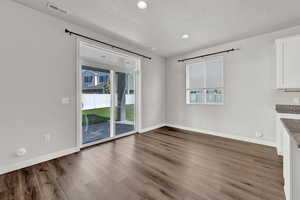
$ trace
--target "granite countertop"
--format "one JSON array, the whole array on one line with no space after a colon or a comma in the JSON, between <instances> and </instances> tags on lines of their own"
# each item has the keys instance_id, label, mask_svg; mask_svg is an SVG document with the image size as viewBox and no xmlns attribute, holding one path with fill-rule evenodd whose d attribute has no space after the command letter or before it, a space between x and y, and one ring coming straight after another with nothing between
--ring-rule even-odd
<instances>
[{"instance_id":1,"label":"granite countertop","mask_svg":"<svg viewBox=\"0 0 300 200\"><path fill-rule=\"evenodd\" d=\"M290 136L294 138L299 148L300 148L300 119L291 119L281 118L281 120L286 128L288 133L289 135L290 133Z\"/></svg>"},{"instance_id":2,"label":"granite countertop","mask_svg":"<svg viewBox=\"0 0 300 200\"><path fill-rule=\"evenodd\" d=\"M300 105L283 105L277 104L276 107L276 111L279 113L294 114L300 114Z\"/></svg>"}]
</instances>

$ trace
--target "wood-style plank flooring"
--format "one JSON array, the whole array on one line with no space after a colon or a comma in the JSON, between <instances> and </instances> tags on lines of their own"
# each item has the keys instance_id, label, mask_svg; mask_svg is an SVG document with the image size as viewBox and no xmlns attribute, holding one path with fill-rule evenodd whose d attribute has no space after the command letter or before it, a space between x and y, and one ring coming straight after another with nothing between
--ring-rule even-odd
<instances>
[{"instance_id":1,"label":"wood-style plank flooring","mask_svg":"<svg viewBox=\"0 0 300 200\"><path fill-rule=\"evenodd\" d=\"M274 148L196 133L192 133L180 130L165 127L148 133L131 136L85 149L79 153L67 156L0 176L0 200L58 200L62 199L73 200L179 200L284 200L283 188L282 159L277 156Z\"/></svg>"}]
</instances>

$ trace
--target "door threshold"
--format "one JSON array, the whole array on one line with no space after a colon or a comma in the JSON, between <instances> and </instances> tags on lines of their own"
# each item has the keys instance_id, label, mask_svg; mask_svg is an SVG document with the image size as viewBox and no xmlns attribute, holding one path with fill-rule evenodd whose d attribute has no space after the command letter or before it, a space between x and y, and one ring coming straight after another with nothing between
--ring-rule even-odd
<instances>
[{"instance_id":1,"label":"door threshold","mask_svg":"<svg viewBox=\"0 0 300 200\"><path fill-rule=\"evenodd\" d=\"M92 146L97 145L108 142L119 139L123 137L125 137L133 135L139 132L136 131L132 131L125 134L119 135L116 135L118 136L108 138L93 142L85 144L82 144L80 148L81 149L87 148Z\"/></svg>"}]
</instances>

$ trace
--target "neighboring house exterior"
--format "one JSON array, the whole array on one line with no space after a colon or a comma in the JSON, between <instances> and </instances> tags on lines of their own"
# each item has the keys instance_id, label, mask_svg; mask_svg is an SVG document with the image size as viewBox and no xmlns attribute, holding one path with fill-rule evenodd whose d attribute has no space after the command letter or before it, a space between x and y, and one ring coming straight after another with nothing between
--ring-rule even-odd
<instances>
[{"instance_id":1,"label":"neighboring house exterior","mask_svg":"<svg viewBox=\"0 0 300 200\"><path fill-rule=\"evenodd\" d=\"M83 82L82 84L83 88L91 87L96 85L96 81L95 74L93 71L87 70L82 70L82 82Z\"/></svg>"},{"instance_id":2,"label":"neighboring house exterior","mask_svg":"<svg viewBox=\"0 0 300 200\"><path fill-rule=\"evenodd\" d=\"M82 88L84 93L94 93L107 94L110 92L106 91L109 89L110 72L105 72L88 69L82 69ZM125 87L125 93L128 94L134 94L134 78L132 74L126 74L125 81L126 86Z\"/></svg>"},{"instance_id":3,"label":"neighboring house exterior","mask_svg":"<svg viewBox=\"0 0 300 200\"><path fill-rule=\"evenodd\" d=\"M104 93L108 93L107 88L108 88L109 80L110 73L106 72L97 71L91 70L82 69L82 87L83 93L98 93L102 94Z\"/></svg>"},{"instance_id":4,"label":"neighboring house exterior","mask_svg":"<svg viewBox=\"0 0 300 200\"><path fill-rule=\"evenodd\" d=\"M109 73L93 71L91 70L82 70L82 75L83 87L91 87L96 86L101 84L105 84L108 83L109 79Z\"/></svg>"}]
</instances>

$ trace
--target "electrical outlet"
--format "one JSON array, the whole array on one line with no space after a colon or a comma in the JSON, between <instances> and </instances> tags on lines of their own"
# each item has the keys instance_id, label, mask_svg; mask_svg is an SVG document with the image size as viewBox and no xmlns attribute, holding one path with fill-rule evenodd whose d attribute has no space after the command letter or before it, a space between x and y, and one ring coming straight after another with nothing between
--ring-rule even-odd
<instances>
[{"instance_id":1,"label":"electrical outlet","mask_svg":"<svg viewBox=\"0 0 300 200\"><path fill-rule=\"evenodd\" d=\"M20 157L24 156L27 152L26 148L19 148L18 150L17 148L16 154L19 158Z\"/></svg>"},{"instance_id":2,"label":"electrical outlet","mask_svg":"<svg viewBox=\"0 0 300 200\"><path fill-rule=\"evenodd\" d=\"M264 136L263 135L261 132L256 132L255 135L256 133L256 137L260 138Z\"/></svg>"},{"instance_id":3,"label":"electrical outlet","mask_svg":"<svg viewBox=\"0 0 300 200\"><path fill-rule=\"evenodd\" d=\"M45 134L44 135L44 140L47 144L48 143L51 141L51 134L49 133Z\"/></svg>"}]
</instances>

